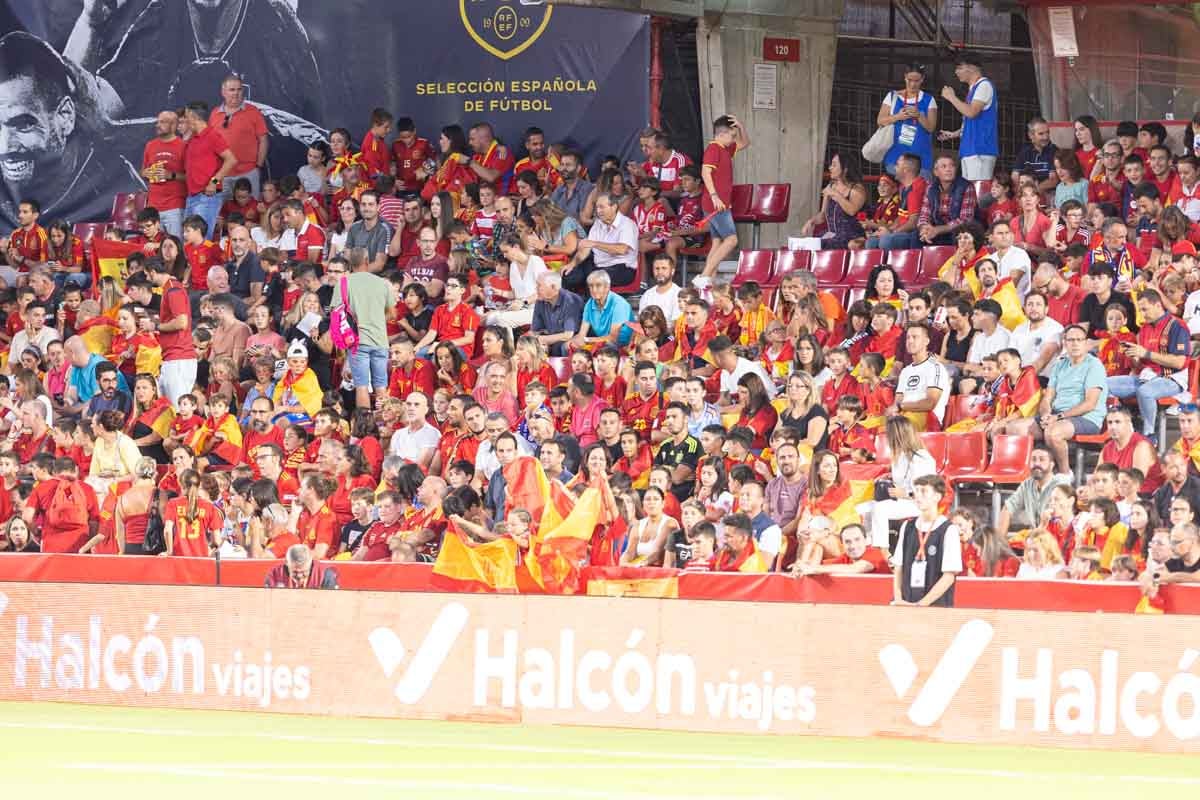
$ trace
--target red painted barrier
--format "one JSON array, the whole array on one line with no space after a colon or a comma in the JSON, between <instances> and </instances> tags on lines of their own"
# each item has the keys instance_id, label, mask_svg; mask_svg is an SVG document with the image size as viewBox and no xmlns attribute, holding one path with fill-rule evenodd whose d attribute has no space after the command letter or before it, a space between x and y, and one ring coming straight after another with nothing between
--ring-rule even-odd
<instances>
[{"instance_id":1,"label":"red painted barrier","mask_svg":"<svg viewBox=\"0 0 1200 800\"><path fill-rule=\"evenodd\" d=\"M220 577L214 559L54 554L0 555L0 582L41 582L259 587L274 562L265 560L227 560L220 563ZM892 598L892 579L888 576L818 576L796 579L783 575L751 575L732 573L695 573L664 569L612 568L588 567L584 572L585 580L676 580L675 596L682 599L822 604L886 605ZM1121 583L968 578L958 580L955 604L961 608L1123 613L1131 613L1141 597L1137 585ZM343 589L356 590L420 592L445 591L431 584L432 566L427 564L332 562ZM1200 586L1175 585L1162 588L1167 613L1200 615Z\"/></svg>"}]
</instances>

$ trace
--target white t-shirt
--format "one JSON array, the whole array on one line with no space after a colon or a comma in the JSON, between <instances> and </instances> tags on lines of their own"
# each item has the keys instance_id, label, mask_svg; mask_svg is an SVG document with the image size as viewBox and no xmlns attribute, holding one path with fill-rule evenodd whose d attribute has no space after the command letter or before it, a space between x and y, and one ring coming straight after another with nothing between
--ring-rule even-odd
<instances>
[{"instance_id":1,"label":"white t-shirt","mask_svg":"<svg viewBox=\"0 0 1200 800\"><path fill-rule=\"evenodd\" d=\"M1018 326L1012 333L1010 339L1010 346L1018 350L1021 355L1021 362L1023 366L1031 366L1039 356L1043 347L1048 343L1061 344L1061 337L1064 329L1062 325L1052 318L1046 317L1039 325L1036 330L1031 329L1031 323L1027 321ZM1050 369L1054 359L1050 359L1040 374L1049 378Z\"/></svg>"},{"instance_id":2,"label":"white t-shirt","mask_svg":"<svg viewBox=\"0 0 1200 800\"><path fill-rule=\"evenodd\" d=\"M738 356L737 364L733 372L722 370L720 384L721 392L735 395L738 387L738 382L743 375L750 373L756 373L762 381L769 397L773 399L777 391L773 381L769 376L760 362L754 362Z\"/></svg>"},{"instance_id":3,"label":"white t-shirt","mask_svg":"<svg viewBox=\"0 0 1200 800\"><path fill-rule=\"evenodd\" d=\"M949 525L942 539L941 569L942 573L952 573L956 574L962 571L961 542L959 532L956 525ZM910 527L914 528L919 525L923 530L924 526L919 519L913 520L911 527L908 523L902 524L900 535L896 545L895 553L900 554L904 553L904 541ZM930 530L935 529L947 521L946 516L939 516L932 524ZM917 535L917 531L913 531L913 535Z\"/></svg>"},{"instance_id":4,"label":"white t-shirt","mask_svg":"<svg viewBox=\"0 0 1200 800\"><path fill-rule=\"evenodd\" d=\"M659 292L658 287L653 286L642 294L638 309L639 313L654 305L662 310L669 325L673 324L683 313L682 309L679 304L679 298L682 288L672 282L664 292Z\"/></svg>"},{"instance_id":5,"label":"white t-shirt","mask_svg":"<svg viewBox=\"0 0 1200 800\"><path fill-rule=\"evenodd\" d=\"M921 362L908 365L901 371L898 379L896 393L898 403L904 400L922 400L929 389L937 388L941 390L941 394L932 412L939 421L943 420L950 395L951 388L949 375L944 365L932 356Z\"/></svg>"},{"instance_id":6,"label":"white t-shirt","mask_svg":"<svg viewBox=\"0 0 1200 800\"><path fill-rule=\"evenodd\" d=\"M1008 278L1014 270L1022 271L1022 275L1015 287L1022 298L1028 293L1032 269L1031 259L1026 251L1013 245L998 262L998 275L1000 279Z\"/></svg>"},{"instance_id":7,"label":"white t-shirt","mask_svg":"<svg viewBox=\"0 0 1200 800\"><path fill-rule=\"evenodd\" d=\"M999 323L992 334L986 335L981 331L976 331L967 357L967 363L979 364L984 356L992 355L1010 345L1010 331Z\"/></svg>"},{"instance_id":8,"label":"white t-shirt","mask_svg":"<svg viewBox=\"0 0 1200 800\"><path fill-rule=\"evenodd\" d=\"M407 425L393 433L389 448L389 454L398 456L414 463L418 461L421 454L425 450L437 447L440 441L441 433L437 428L427 423L415 432Z\"/></svg>"},{"instance_id":9,"label":"white t-shirt","mask_svg":"<svg viewBox=\"0 0 1200 800\"><path fill-rule=\"evenodd\" d=\"M757 548L765 554L769 554L773 557L781 551L782 545L782 532L780 526L773 524L763 530L757 541Z\"/></svg>"},{"instance_id":10,"label":"white t-shirt","mask_svg":"<svg viewBox=\"0 0 1200 800\"><path fill-rule=\"evenodd\" d=\"M60 339L57 329L45 324L34 338L30 339L28 329L22 329L13 336L10 347L10 352L15 356L10 364L19 364L19 355L32 344L44 356L49 343Z\"/></svg>"},{"instance_id":11,"label":"white t-shirt","mask_svg":"<svg viewBox=\"0 0 1200 800\"><path fill-rule=\"evenodd\" d=\"M499 461L494 452L490 441L484 441L478 449L476 457L476 471L483 475L485 479L490 481L495 473L500 467ZM516 436L518 456L533 456L532 450L524 437Z\"/></svg>"},{"instance_id":12,"label":"white t-shirt","mask_svg":"<svg viewBox=\"0 0 1200 800\"><path fill-rule=\"evenodd\" d=\"M983 103L983 109L985 110L991 107L994 101L994 88L992 83L989 79L981 77L975 84L975 93L970 102L978 101ZM968 96L970 93L970 89L968 89Z\"/></svg>"},{"instance_id":13,"label":"white t-shirt","mask_svg":"<svg viewBox=\"0 0 1200 800\"><path fill-rule=\"evenodd\" d=\"M1186 299L1185 303L1183 319L1187 323L1189 330L1193 336L1200 335L1200 290L1192 292Z\"/></svg>"},{"instance_id":14,"label":"white t-shirt","mask_svg":"<svg viewBox=\"0 0 1200 800\"><path fill-rule=\"evenodd\" d=\"M542 258L536 255L530 255L524 270L514 263L510 263L509 282L516 299L527 301L531 304L536 300L536 283L539 276L549 271Z\"/></svg>"}]
</instances>

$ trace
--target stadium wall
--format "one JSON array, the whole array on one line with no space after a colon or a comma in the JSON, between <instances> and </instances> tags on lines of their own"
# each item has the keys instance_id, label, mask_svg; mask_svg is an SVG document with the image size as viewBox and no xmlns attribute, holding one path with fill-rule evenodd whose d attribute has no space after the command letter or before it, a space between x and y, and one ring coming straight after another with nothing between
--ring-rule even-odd
<instances>
[{"instance_id":1,"label":"stadium wall","mask_svg":"<svg viewBox=\"0 0 1200 800\"><path fill-rule=\"evenodd\" d=\"M1195 752L1200 731L1200 658L1190 618L828 605L824 606L640 599L282 591L223 588L9 583L0 587L0 699L336 715L604 726L789 735L900 736L951 742Z\"/></svg>"}]
</instances>

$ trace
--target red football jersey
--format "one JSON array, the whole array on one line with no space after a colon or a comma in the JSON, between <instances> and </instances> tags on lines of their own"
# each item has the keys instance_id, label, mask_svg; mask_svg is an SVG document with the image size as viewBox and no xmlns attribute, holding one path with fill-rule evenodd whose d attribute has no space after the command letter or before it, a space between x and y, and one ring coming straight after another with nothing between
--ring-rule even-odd
<instances>
[{"instance_id":1,"label":"red football jersey","mask_svg":"<svg viewBox=\"0 0 1200 800\"><path fill-rule=\"evenodd\" d=\"M200 245L184 244L184 254L190 269L190 288L194 291L208 291L207 273L212 266L224 263L220 247L211 241L205 240Z\"/></svg>"}]
</instances>

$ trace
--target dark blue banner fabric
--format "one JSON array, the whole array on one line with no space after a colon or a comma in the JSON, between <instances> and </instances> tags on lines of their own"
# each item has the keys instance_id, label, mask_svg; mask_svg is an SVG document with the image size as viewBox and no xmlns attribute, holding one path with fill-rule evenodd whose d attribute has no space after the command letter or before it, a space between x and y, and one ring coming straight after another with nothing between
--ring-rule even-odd
<instances>
[{"instance_id":1,"label":"dark blue banner fabric","mask_svg":"<svg viewBox=\"0 0 1200 800\"><path fill-rule=\"evenodd\" d=\"M43 220L64 217L73 222L107 218L113 193L142 188L139 176L144 145L154 134L154 114L196 100L219 104L221 79L231 72L244 77L248 99L264 112L271 135L270 172L276 176L292 173L303 164L306 145L346 126L360 142L375 106L415 119L419 134L435 142L443 125L488 122L520 158L522 133L530 125L544 129L547 142L565 142L583 151L593 173L603 155L633 156L637 151L637 133L648 117L649 25L645 15L605 10L526 5L514 0L11 0L0 2L0 232L13 228L18 199L32 196L43 205Z\"/></svg>"}]
</instances>

